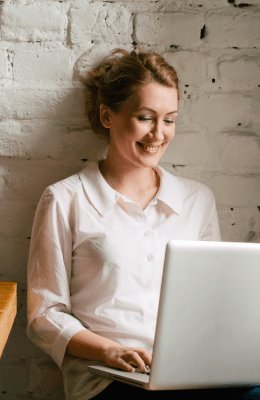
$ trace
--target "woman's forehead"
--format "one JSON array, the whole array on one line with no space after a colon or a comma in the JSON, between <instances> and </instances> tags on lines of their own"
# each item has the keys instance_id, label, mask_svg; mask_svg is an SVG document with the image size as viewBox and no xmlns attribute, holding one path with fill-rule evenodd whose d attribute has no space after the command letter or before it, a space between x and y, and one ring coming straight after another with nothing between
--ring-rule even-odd
<instances>
[{"instance_id":1,"label":"woman's forehead","mask_svg":"<svg viewBox=\"0 0 260 400\"><path fill-rule=\"evenodd\" d=\"M126 108L133 111L144 111L157 112L162 111L166 114L177 112L178 104L178 92L176 88L171 87L167 87L158 83L153 82L148 84L141 86L136 95L134 100L130 102L125 103Z\"/></svg>"}]
</instances>

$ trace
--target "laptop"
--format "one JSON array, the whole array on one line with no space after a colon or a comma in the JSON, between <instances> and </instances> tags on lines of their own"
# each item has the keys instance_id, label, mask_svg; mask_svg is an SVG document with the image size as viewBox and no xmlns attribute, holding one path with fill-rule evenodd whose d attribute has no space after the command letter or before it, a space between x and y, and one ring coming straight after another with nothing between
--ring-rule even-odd
<instances>
[{"instance_id":1,"label":"laptop","mask_svg":"<svg viewBox=\"0 0 260 400\"><path fill-rule=\"evenodd\" d=\"M93 365L88 368L89 372L149 390L171 390L255 386L260 386L260 243L193 241L172 240L167 244L154 343L151 369L149 374L125 372L105 365Z\"/></svg>"}]
</instances>

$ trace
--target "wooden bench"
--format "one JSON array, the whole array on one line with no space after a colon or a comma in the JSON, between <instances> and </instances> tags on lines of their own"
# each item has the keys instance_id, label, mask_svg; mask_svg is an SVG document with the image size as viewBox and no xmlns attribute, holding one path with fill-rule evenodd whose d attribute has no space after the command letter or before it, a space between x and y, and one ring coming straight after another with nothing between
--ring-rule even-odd
<instances>
[{"instance_id":1,"label":"wooden bench","mask_svg":"<svg viewBox=\"0 0 260 400\"><path fill-rule=\"evenodd\" d=\"M0 282L0 358L3 351L9 335L17 312L17 283L13 282Z\"/></svg>"}]
</instances>

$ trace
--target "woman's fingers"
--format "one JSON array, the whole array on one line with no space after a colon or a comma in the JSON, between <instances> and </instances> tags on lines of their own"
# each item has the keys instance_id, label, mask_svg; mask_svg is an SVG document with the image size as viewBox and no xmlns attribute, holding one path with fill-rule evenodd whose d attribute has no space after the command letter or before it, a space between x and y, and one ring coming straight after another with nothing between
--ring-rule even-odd
<instances>
[{"instance_id":1,"label":"woman's fingers","mask_svg":"<svg viewBox=\"0 0 260 400\"><path fill-rule=\"evenodd\" d=\"M147 366L151 367L152 357L152 353L149 351L145 349L141 348L133 348L133 350L137 352L143 360Z\"/></svg>"},{"instance_id":2,"label":"woman's fingers","mask_svg":"<svg viewBox=\"0 0 260 400\"><path fill-rule=\"evenodd\" d=\"M128 361L128 364L138 367L142 372L145 372L146 370L146 364L144 360L141 355L136 351L132 350L124 357L125 356L121 357L126 361Z\"/></svg>"},{"instance_id":3,"label":"woman's fingers","mask_svg":"<svg viewBox=\"0 0 260 400\"><path fill-rule=\"evenodd\" d=\"M134 372L135 370L133 366L138 367L142 372L146 372L146 365L151 366L152 353L144 349L140 348L134 348L124 346L120 347L114 347L107 350L104 360L106 364L112 367L119 368L130 372Z\"/></svg>"}]
</instances>

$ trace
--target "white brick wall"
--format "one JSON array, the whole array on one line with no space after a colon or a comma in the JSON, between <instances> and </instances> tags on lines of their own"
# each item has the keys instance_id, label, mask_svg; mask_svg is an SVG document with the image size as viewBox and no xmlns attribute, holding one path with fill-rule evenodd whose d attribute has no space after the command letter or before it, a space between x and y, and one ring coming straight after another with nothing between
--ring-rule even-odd
<instances>
[{"instance_id":1,"label":"white brick wall","mask_svg":"<svg viewBox=\"0 0 260 400\"><path fill-rule=\"evenodd\" d=\"M5 49L1 49L0 52L0 79L6 77L7 75L7 58Z\"/></svg>"},{"instance_id":2,"label":"white brick wall","mask_svg":"<svg viewBox=\"0 0 260 400\"><path fill-rule=\"evenodd\" d=\"M207 33L205 40L207 44L216 47L221 47L225 48L227 47L250 48L260 48L260 39L259 22L260 14L253 9L248 9L247 11L239 12L236 9L226 13L220 12L213 12L208 14L206 18L206 23Z\"/></svg>"},{"instance_id":3,"label":"white brick wall","mask_svg":"<svg viewBox=\"0 0 260 400\"><path fill-rule=\"evenodd\" d=\"M136 20L136 30L135 30L137 42L141 44L160 45L167 47L174 45L180 46L183 48L189 48L198 46L200 42L200 31L204 24L204 20L203 15L192 12L176 12L174 13L145 13L137 15Z\"/></svg>"},{"instance_id":4,"label":"white brick wall","mask_svg":"<svg viewBox=\"0 0 260 400\"><path fill-rule=\"evenodd\" d=\"M62 385L61 372L45 354L28 340L25 334L26 324L26 271L32 223L37 203L46 186L84 168L84 161L99 158L106 144L90 131L84 112L84 90L79 80L86 70L116 47L130 48L133 42L143 48L161 53L178 71L182 98L180 101L176 135L162 159L161 165L173 174L197 180L206 184L213 189L216 198L223 241L260 242L260 33L259 29L260 11L260 0L252 0L247 4L241 0L182 0L138 1L122 0L106 1L74 0L0 0L0 239L0 280L15 280L18 284L18 314L0 364L0 400L35 399L64 400Z\"/></svg>"},{"instance_id":5,"label":"white brick wall","mask_svg":"<svg viewBox=\"0 0 260 400\"><path fill-rule=\"evenodd\" d=\"M2 21L1 32L2 40L11 41L28 41L32 42L41 41L62 41L66 40L68 20L66 12L65 12L67 8L60 1L49 1L19 0L17 1L5 1L3 6L2 15Z\"/></svg>"},{"instance_id":6,"label":"white brick wall","mask_svg":"<svg viewBox=\"0 0 260 400\"><path fill-rule=\"evenodd\" d=\"M123 5L117 4L107 4L104 2L97 1L90 4L83 0L75 1L70 11L71 34L70 39L73 44L84 43L95 40L103 41L117 45L131 42L132 25L131 14L127 11Z\"/></svg>"}]
</instances>

